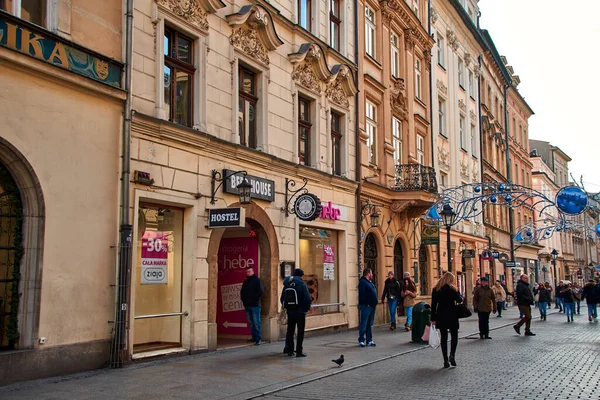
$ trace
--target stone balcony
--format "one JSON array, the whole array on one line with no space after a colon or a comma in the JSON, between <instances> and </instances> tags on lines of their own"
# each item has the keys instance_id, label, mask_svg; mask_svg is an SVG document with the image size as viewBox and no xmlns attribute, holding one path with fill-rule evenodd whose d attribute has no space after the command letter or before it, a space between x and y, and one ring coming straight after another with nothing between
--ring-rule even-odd
<instances>
[{"instance_id":1,"label":"stone balcony","mask_svg":"<svg viewBox=\"0 0 600 400\"><path fill-rule=\"evenodd\" d=\"M421 191L436 194L438 190L436 175L434 168L418 164L400 164L395 166L395 179L394 183L391 187L392 190L397 191Z\"/></svg>"}]
</instances>

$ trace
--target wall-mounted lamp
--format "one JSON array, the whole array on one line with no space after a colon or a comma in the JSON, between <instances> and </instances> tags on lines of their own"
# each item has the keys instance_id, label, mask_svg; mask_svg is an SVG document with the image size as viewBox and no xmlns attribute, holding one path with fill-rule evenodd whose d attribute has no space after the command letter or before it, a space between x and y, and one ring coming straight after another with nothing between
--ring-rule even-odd
<instances>
[{"instance_id":1,"label":"wall-mounted lamp","mask_svg":"<svg viewBox=\"0 0 600 400\"><path fill-rule=\"evenodd\" d=\"M365 218L368 215L370 215L371 219L370 223L371 227L376 228L379 224L379 219L380 215L376 207L381 207L381 205L371 203L371 200L366 200L368 201L361 206L361 220Z\"/></svg>"},{"instance_id":2,"label":"wall-mounted lamp","mask_svg":"<svg viewBox=\"0 0 600 400\"><path fill-rule=\"evenodd\" d=\"M238 171L227 174L223 177L221 173L216 170L212 170L211 189L211 199L210 204L216 204L215 195L218 189L222 186L224 181L234 176L239 175L243 175L244 177L243 181L237 185L237 187L239 194L239 200L240 204L251 204L251 195L252 185L248 181L246 177L247 175L247 171ZM216 182L220 182L218 186L215 187Z\"/></svg>"}]
</instances>

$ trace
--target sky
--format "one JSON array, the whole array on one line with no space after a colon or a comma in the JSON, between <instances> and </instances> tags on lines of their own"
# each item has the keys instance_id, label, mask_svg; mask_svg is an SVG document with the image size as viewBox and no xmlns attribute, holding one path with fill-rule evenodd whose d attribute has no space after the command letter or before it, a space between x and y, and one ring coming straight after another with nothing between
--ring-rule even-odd
<instances>
[{"instance_id":1,"label":"sky","mask_svg":"<svg viewBox=\"0 0 600 400\"><path fill-rule=\"evenodd\" d=\"M506 56L507 60L521 80L518 89L535 113L529 120L529 135L531 139L548 141L557 146L573 159L569 164L570 171L578 182L582 176L586 190L590 192L600 192L600 169L597 162L600 155L600 44L600 0L480 0L479 5L481 13L480 27L489 31L500 54Z\"/></svg>"}]
</instances>

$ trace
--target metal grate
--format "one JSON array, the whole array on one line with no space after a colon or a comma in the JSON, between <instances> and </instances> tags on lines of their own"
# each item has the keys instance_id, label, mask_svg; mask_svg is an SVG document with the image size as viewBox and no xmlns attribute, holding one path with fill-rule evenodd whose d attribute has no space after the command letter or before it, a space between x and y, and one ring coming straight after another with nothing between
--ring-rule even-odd
<instances>
[{"instance_id":1,"label":"metal grate","mask_svg":"<svg viewBox=\"0 0 600 400\"><path fill-rule=\"evenodd\" d=\"M411 191L420 190L433 193L437 193L438 190L435 171L434 168L418 164L401 164L395 166L395 181L391 189L398 191Z\"/></svg>"}]
</instances>

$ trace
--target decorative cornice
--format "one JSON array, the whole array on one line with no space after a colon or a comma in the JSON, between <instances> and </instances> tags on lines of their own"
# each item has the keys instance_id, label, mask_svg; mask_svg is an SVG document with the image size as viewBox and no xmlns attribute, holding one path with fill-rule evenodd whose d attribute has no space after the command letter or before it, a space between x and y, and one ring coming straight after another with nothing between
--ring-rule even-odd
<instances>
[{"instance_id":1,"label":"decorative cornice","mask_svg":"<svg viewBox=\"0 0 600 400\"><path fill-rule=\"evenodd\" d=\"M389 13L390 16L382 18L385 24L385 19L401 21L402 25L409 27L407 29L413 31L414 38L410 42L413 46L415 41L419 42L423 49L431 49L435 43L432 37L428 35L425 29L404 0L380 0L379 4L382 15Z\"/></svg>"},{"instance_id":2,"label":"decorative cornice","mask_svg":"<svg viewBox=\"0 0 600 400\"><path fill-rule=\"evenodd\" d=\"M480 79L479 78L481 74L481 69L478 65L474 65L473 71L476 79Z\"/></svg>"},{"instance_id":3,"label":"decorative cornice","mask_svg":"<svg viewBox=\"0 0 600 400\"><path fill-rule=\"evenodd\" d=\"M447 95L448 92L448 88L444 85L443 81L442 81L438 79L436 82L436 86L439 91L444 94Z\"/></svg>"},{"instance_id":4,"label":"decorative cornice","mask_svg":"<svg viewBox=\"0 0 600 400\"><path fill-rule=\"evenodd\" d=\"M404 34L405 46L407 50L411 51L414 49L416 32L414 28L409 28L404 30Z\"/></svg>"},{"instance_id":5,"label":"decorative cornice","mask_svg":"<svg viewBox=\"0 0 600 400\"><path fill-rule=\"evenodd\" d=\"M403 78L398 80L394 80L390 86L390 100L391 106L393 113L398 115L402 120L408 120L408 106L405 94L405 86Z\"/></svg>"},{"instance_id":6,"label":"decorative cornice","mask_svg":"<svg viewBox=\"0 0 600 400\"><path fill-rule=\"evenodd\" d=\"M252 27L248 28L244 27L240 27L232 32L230 39L230 43L238 50L258 61L266 66L268 66L270 62L267 50L260 39L256 27Z\"/></svg>"},{"instance_id":7,"label":"decorative cornice","mask_svg":"<svg viewBox=\"0 0 600 400\"><path fill-rule=\"evenodd\" d=\"M472 57L470 53L466 52L464 54L464 61L466 68L470 68L470 65L472 61Z\"/></svg>"},{"instance_id":8,"label":"decorative cornice","mask_svg":"<svg viewBox=\"0 0 600 400\"><path fill-rule=\"evenodd\" d=\"M459 99L458 102L458 106L461 111L466 112L466 106L465 102L461 99Z\"/></svg>"},{"instance_id":9,"label":"decorative cornice","mask_svg":"<svg viewBox=\"0 0 600 400\"><path fill-rule=\"evenodd\" d=\"M342 85L341 81L336 79L335 81L327 85L325 92L327 99L338 105L343 107L349 110L350 104Z\"/></svg>"},{"instance_id":10,"label":"decorative cornice","mask_svg":"<svg viewBox=\"0 0 600 400\"><path fill-rule=\"evenodd\" d=\"M219 9L225 7L225 5L219 1L212 2L209 0L204 1L198 0L186 0L182 1L176 0L156 0L158 6L166 10L172 14L184 20L194 26L206 31L209 29L209 26L205 9L214 12Z\"/></svg>"},{"instance_id":11,"label":"decorative cornice","mask_svg":"<svg viewBox=\"0 0 600 400\"><path fill-rule=\"evenodd\" d=\"M310 64L306 63L302 63L295 66L292 75L292 79L305 88L310 90L316 93L321 94L322 90L322 83L317 76L313 68Z\"/></svg>"},{"instance_id":12,"label":"decorative cornice","mask_svg":"<svg viewBox=\"0 0 600 400\"><path fill-rule=\"evenodd\" d=\"M475 110L470 110L470 115L471 119L475 120L477 119L476 114L474 111Z\"/></svg>"},{"instance_id":13,"label":"decorative cornice","mask_svg":"<svg viewBox=\"0 0 600 400\"><path fill-rule=\"evenodd\" d=\"M262 44L270 51L274 50L279 46L283 45L283 41L278 36L270 13L262 6L256 4L243 6L237 13L227 15L225 18L230 26L235 27L242 25L246 25L253 29L257 30L258 35Z\"/></svg>"},{"instance_id":14,"label":"decorative cornice","mask_svg":"<svg viewBox=\"0 0 600 400\"><path fill-rule=\"evenodd\" d=\"M447 29L446 33L448 45L455 51L457 51L459 44L458 38L454 31L451 29Z\"/></svg>"},{"instance_id":15,"label":"decorative cornice","mask_svg":"<svg viewBox=\"0 0 600 400\"><path fill-rule=\"evenodd\" d=\"M288 58L291 63L295 65L304 62L312 66L317 75L318 79L325 81L331 80L332 74L327 65L325 52L319 44L315 43L304 43L299 48L298 52L289 54Z\"/></svg>"},{"instance_id":16,"label":"decorative cornice","mask_svg":"<svg viewBox=\"0 0 600 400\"><path fill-rule=\"evenodd\" d=\"M335 64L331 70L331 81L328 85L326 92L327 97L332 101L349 109L349 102L348 98L353 96L358 92L358 88L354 79L354 76L350 67L344 64ZM343 100L341 96L345 97Z\"/></svg>"}]
</instances>

